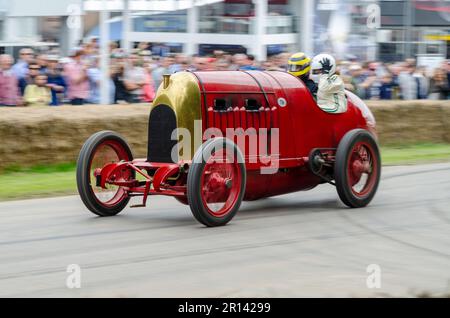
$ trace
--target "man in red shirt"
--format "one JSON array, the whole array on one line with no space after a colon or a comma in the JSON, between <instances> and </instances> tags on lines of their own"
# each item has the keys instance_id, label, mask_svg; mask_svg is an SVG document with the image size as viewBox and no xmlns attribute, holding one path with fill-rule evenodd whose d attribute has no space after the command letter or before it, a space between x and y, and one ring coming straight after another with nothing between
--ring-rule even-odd
<instances>
[{"instance_id":1,"label":"man in red shirt","mask_svg":"<svg viewBox=\"0 0 450 318\"><path fill-rule=\"evenodd\" d=\"M83 51L79 48L74 50L72 57L72 61L66 65L64 70L64 74L66 78L68 90L67 91L67 96L70 101L72 105L81 105L85 104L88 98L89 94L89 81L87 73L88 66L83 60Z\"/></svg>"},{"instance_id":2,"label":"man in red shirt","mask_svg":"<svg viewBox=\"0 0 450 318\"><path fill-rule=\"evenodd\" d=\"M22 105L22 99L19 90L18 84L18 80L11 68L13 64L13 59L10 55L4 54L0 56L0 106L18 106Z\"/></svg>"}]
</instances>

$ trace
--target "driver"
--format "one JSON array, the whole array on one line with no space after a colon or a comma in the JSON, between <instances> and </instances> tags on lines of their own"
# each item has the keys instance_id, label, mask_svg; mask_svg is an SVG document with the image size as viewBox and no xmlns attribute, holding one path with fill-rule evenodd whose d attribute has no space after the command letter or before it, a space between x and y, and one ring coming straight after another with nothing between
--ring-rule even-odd
<instances>
[{"instance_id":1,"label":"driver","mask_svg":"<svg viewBox=\"0 0 450 318\"><path fill-rule=\"evenodd\" d=\"M311 79L316 83L318 83L317 100L318 106L323 110L330 113L342 113L347 111L347 100L346 98L344 84L340 76L336 74L336 63L334 58L328 54L319 54L312 59L311 66Z\"/></svg>"},{"instance_id":2,"label":"driver","mask_svg":"<svg viewBox=\"0 0 450 318\"><path fill-rule=\"evenodd\" d=\"M302 80L305 85L314 97L315 98L317 91L317 87L316 83L309 78L310 69L310 65L311 59L302 52L299 52L294 54L289 58L288 63L288 73L292 74Z\"/></svg>"}]
</instances>

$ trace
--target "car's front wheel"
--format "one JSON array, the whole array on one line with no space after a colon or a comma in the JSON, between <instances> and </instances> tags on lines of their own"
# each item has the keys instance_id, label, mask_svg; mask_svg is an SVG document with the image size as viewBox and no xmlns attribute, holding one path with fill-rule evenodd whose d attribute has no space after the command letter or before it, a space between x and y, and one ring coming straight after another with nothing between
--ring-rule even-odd
<instances>
[{"instance_id":1,"label":"car's front wheel","mask_svg":"<svg viewBox=\"0 0 450 318\"><path fill-rule=\"evenodd\" d=\"M101 216L112 216L117 214L125 208L130 199L123 187L107 184L106 189L99 186L98 181L98 172L107 164L133 160L133 156L130 148L126 141L117 133L110 131L102 131L92 135L85 143L80 152L77 163L77 170L76 174L78 191L83 202L88 209L95 214ZM128 169L121 172L121 179L125 181L134 179L135 174L133 170Z\"/></svg>"},{"instance_id":2,"label":"car's front wheel","mask_svg":"<svg viewBox=\"0 0 450 318\"><path fill-rule=\"evenodd\" d=\"M230 140L225 138L214 138L204 143L197 151L194 156L193 161L188 173L187 186L187 199L194 217L201 223L209 227L225 225L234 217L240 206L245 193L246 177L245 163L242 155L236 144Z\"/></svg>"}]
</instances>

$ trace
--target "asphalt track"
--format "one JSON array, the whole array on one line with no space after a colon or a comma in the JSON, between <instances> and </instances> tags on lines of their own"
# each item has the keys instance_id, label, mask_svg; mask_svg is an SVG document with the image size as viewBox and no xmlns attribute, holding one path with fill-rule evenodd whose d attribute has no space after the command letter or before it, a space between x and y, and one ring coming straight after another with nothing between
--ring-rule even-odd
<instances>
[{"instance_id":1,"label":"asphalt track","mask_svg":"<svg viewBox=\"0 0 450 318\"><path fill-rule=\"evenodd\" d=\"M244 204L235 219L228 226L217 228L205 228L194 220L187 207L168 197L151 197L147 208L127 209L116 217L106 218L95 217L86 210L77 196L0 203L0 297L53 297L108 296L117 297L269 297L323 296L328 297L414 296L425 292L435 295L450 294L450 163L429 165L385 168L377 197L366 209L348 209L340 203L334 188L329 185L322 185L310 191L291 194ZM78 264L81 268L81 289L69 289L66 285L68 264ZM366 281L368 274L366 270L369 264L377 264L381 270L381 288L367 288Z\"/></svg>"}]
</instances>

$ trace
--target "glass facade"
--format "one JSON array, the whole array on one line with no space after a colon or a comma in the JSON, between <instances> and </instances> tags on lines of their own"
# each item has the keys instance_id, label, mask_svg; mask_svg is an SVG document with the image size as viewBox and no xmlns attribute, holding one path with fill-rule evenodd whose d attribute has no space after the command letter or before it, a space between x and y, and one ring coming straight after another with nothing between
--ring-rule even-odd
<instances>
[{"instance_id":1,"label":"glass facade","mask_svg":"<svg viewBox=\"0 0 450 318\"><path fill-rule=\"evenodd\" d=\"M391 61L423 55L438 55L444 58L450 58L449 44L450 26L450 2L445 0L437 1L431 1L385 0L379 2L381 10L381 24L378 56L381 60Z\"/></svg>"},{"instance_id":2,"label":"glass facade","mask_svg":"<svg viewBox=\"0 0 450 318\"><path fill-rule=\"evenodd\" d=\"M271 15L267 17L266 28L266 34L273 34L292 33L296 33L297 31L298 16L281 16Z\"/></svg>"},{"instance_id":3,"label":"glass facade","mask_svg":"<svg viewBox=\"0 0 450 318\"><path fill-rule=\"evenodd\" d=\"M316 53L323 52L332 52L340 59L357 58L365 60L370 59L374 59L376 55L376 29L369 27L367 22L368 18L367 11L368 6L378 3L376 0L365 0L361 1L351 0L316 0L314 11L314 50Z\"/></svg>"},{"instance_id":4,"label":"glass facade","mask_svg":"<svg viewBox=\"0 0 450 318\"><path fill-rule=\"evenodd\" d=\"M203 6L199 8L199 33L206 33L250 34L254 32L255 22L255 6L252 0L244 0L240 1L226 0L226 1ZM292 14L291 7L288 0L268 0L268 16L266 20L266 34L292 33L296 32L296 16Z\"/></svg>"},{"instance_id":5,"label":"glass facade","mask_svg":"<svg viewBox=\"0 0 450 318\"><path fill-rule=\"evenodd\" d=\"M254 3L250 0L237 1L227 0L227 1L210 4L199 7L198 25L198 33L204 33L237 34L252 34L255 28ZM141 13L133 19L133 30L137 32L187 32L187 10L180 10L172 12L157 12ZM274 0L268 2L268 16L266 22L266 34L292 33L296 31L296 21L297 17L290 14L290 7L287 0Z\"/></svg>"},{"instance_id":6,"label":"glass facade","mask_svg":"<svg viewBox=\"0 0 450 318\"><path fill-rule=\"evenodd\" d=\"M439 55L450 58L449 45L450 23L450 1L446 0L346 0L315 0L314 31L314 52L331 51L342 59L354 57L365 60L380 59L386 61L395 61L410 57L415 57L419 55ZM370 27L369 6L379 9L379 17L380 27Z\"/></svg>"},{"instance_id":7,"label":"glass facade","mask_svg":"<svg viewBox=\"0 0 450 318\"><path fill-rule=\"evenodd\" d=\"M253 28L253 18L249 17L237 17L215 16L203 16L199 21L198 27L199 29L199 33L217 33L240 34L248 34L252 32Z\"/></svg>"},{"instance_id":8,"label":"glass facade","mask_svg":"<svg viewBox=\"0 0 450 318\"><path fill-rule=\"evenodd\" d=\"M450 58L449 42L450 26L450 1L439 0L313 0L312 39L307 43L312 43L314 53L331 52L339 59L357 58L361 60L371 60L380 59L386 61L392 61L420 55L434 54ZM256 7L253 0L226 0L220 2L198 6L196 26L199 34L230 34L243 35L255 33L257 24L255 15ZM265 34L298 34L297 39L302 38L302 18L308 13L303 12L303 4L293 0L267 0L267 16L265 20ZM142 12L134 12L133 31L162 33L166 32L185 33L188 28L188 17L187 10L160 12L154 11ZM378 8L379 15L376 19L379 25L371 25L370 8ZM297 48L302 48L298 39ZM209 42L204 45L214 45Z\"/></svg>"},{"instance_id":9,"label":"glass facade","mask_svg":"<svg viewBox=\"0 0 450 318\"><path fill-rule=\"evenodd\" d=\"M153 12L150 14L141 13L133 19L133 28L135 32L187 32L187 10L179 10L179 11L159 13L157 12Z\"/></svg>"}]
</instances>

